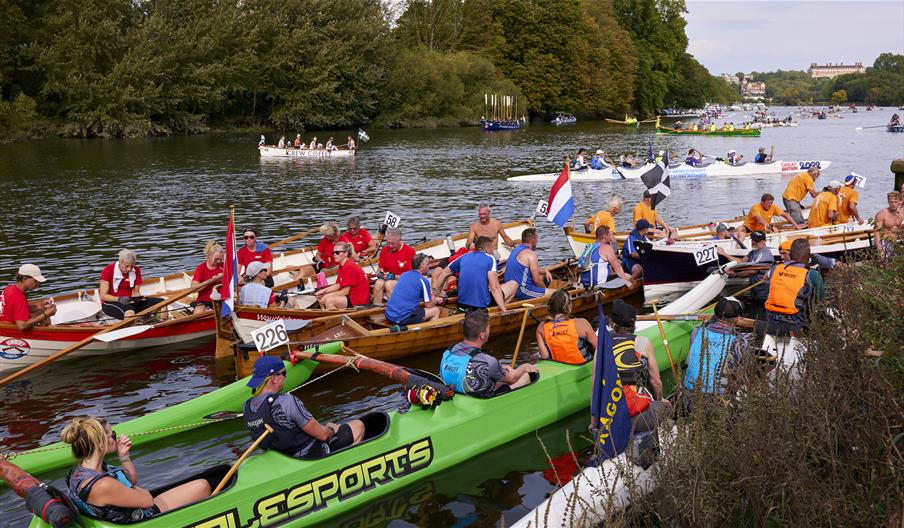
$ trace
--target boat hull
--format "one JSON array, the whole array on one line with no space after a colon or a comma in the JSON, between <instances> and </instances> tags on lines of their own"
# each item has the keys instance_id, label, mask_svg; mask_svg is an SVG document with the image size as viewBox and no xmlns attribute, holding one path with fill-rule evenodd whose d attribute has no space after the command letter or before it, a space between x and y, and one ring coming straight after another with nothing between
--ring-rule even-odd
<instances>
[{"instance_id":1,"label":"boat hull","mask_svg":"<svg viewBox=\"0 0 904 528\"><path fill-rule=\"evenodd\" d=\"M506 131L524 129L524 123L520 121L507 122L493 121L481 121L481 128L485 131Z\"/></svg>"},{"instance_id":2,"label":"boat hull","mask_svg":"<svg viewBox=\"0 0 904 528\"><path fill-rule=\"evenodd\" d=\"M760 137L761 133L759 129L718 130L714 131L708 130L681 130L665 127L658 127L656 132L660 134L677 135L714 136L749 137Z\"/></svg>"},{"instance_id":3,"label":"boat hull","mask_svg":"<svg viewBox=\"0 0 904 528\"><path fill-rule=\"evenodd\" d=\"M326 158L347 158L355 156L357 151L355 149L351 150L343 149L337 150L315 149L297 149L293 147L281 149L275 146L265 146L259 146L259 151L261 158L317 158L321 159Z\"/></svg>"},{"instance_id":4,"label":"boat hull","mask_svg":"<svg viewBox=\"0 0 904 528\"><path fill-rule=\"evenodd\" d=\"M732 166L718 161L701 166L691 166L683 163L671 165L669 169L669 176L673 179L689 179L705 177L736 177L770 175L792 175L808 171L812 166L824 170L831 166L831 161L821 160L807 160L803 161L776 161L761 164L747 163ZM636 168L623 168L587 169L570 171L570 177L573 182L594 181L603 181L627 179L637 179L657 165L651 164L646 164ZM559 176L559 172L508 177L507 181L520 182L552 182Z\"/></svg>"},{"instance_id":5,"label":"boat hull","mask_svg":"<svg viewBox=\"0 0 904 528\"><path fill-rule=\"evenodd\" d=\"M895 126L891 125L886 126L888 132L892 132L899 133L904 132L904 125L899 125Z\"/></svg>"}]
</instances>

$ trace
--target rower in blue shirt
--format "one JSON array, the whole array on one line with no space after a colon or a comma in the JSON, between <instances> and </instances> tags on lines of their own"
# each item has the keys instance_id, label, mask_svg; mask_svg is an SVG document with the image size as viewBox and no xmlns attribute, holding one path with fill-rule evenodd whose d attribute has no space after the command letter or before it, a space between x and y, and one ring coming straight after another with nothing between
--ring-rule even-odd
<instances>
[{"instance_id":1,"label":"rower in blue shirt","mask_svg":"<svg viewBox=\"0 0 904 528\"><path fill-rule=\"evenodd\" d=\"M698 157L698 153L693 149L689 149L688 154L685 160L685 164L692 166L697 166L701 165L703 161L703 157Z\"/></svg>"},{"instance_id":2,"label":"rower in blue shirt","mask_svg":"<svg viewBox=\"0 0 904 528\"><path fill-rule=\"evenodd\" d=\"M595 154L591 161L591 169L598 170L606 169L607 165L604 160L605 155L603 150L598 149Z\"/></svg>"},{"instance_id":3,"label":"rower in blue shirt","mask_svg":"<svg viewBox=\"0 0 904 528\"><path fill-rule=\"evenodd\" d=\"M386 305L385 314L387 321L399 325L409 325L436 319L440 316L439 305L444 303L445 297L432 295L430 281L428 277L432 258L428 255L421 253L414 256L412 262L413 269L405 272L398 278L397 283Z\"/></svg>"},{"instance_id":4,"label":"rower in blue shirt","mask_svg":"<svg viewBox=\"0 0 904 528\"><path fill-rule=\"evenodd\" d=\"M757 153L754 158L754 163L760 164L770 162L772 161L772 154L768 155L765 152L765 147L760 147Z\"/></svg>"},{"instance_id":5,"label":"rower in blue shirt","mask_svg":"<svg viewBox=\"0 0 904 528\"><path fill-rule=\"evenodd\" d=\"M643 271L640 259L640 255L639 244L650 242L646 235L653 226L646 219L641 219L636 222L635 229L629 235L626 240L622 250L622 267L626 273L630 273L630 280L634 281L642 277Z\"/></svg>"},{"instance_id":6,"label":"rower in blue shirt","mask_svg":"<svg viewBox=\"0 0 904 528\"><path fill-rule=\"evenodd\" d=\"M435 279L434 295L438 295L442 290L446 280L454 273L458 273L458 310L467 313L471 311L487 311L491 301L495 301L501 310L505 311L505 303L502 290L498 279L496 261L492 254L494 241L488 237L479 236L475 241L476 251L463 255L444 269Z\"/></svg>"},{"instance_id":7,"label":"rower in blue shirt","mask_svg":"<svg viewBox=\"0 0 904 528\"><path fill-rule=\"evenodd\" d=\"M527 228L522 233L521 239L522 243L515 247L509 256L504 275L502 289L504 297L509 301L514 296L514 300L527 300L551 295L555 290L545 288L547 281L551 282L552 278L551 273L538 267L538 258L535 250L538 243L537 232L535 228Z\"/></svg>"}]
</instances>

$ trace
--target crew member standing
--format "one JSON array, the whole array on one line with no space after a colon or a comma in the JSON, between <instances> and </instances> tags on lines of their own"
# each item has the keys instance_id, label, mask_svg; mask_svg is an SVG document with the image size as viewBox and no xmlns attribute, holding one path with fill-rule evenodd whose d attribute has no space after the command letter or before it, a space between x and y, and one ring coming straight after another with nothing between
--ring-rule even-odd
<instances>
[{"instance_id":1,"label":"crew member standing","mask_svg":"<svg viewBox=\"0 0 904 528\"><path fill-rule=\"evenodd\" d=\"M807 172L801 173L795 176L788 184L782 196L783 202L785 209L797 224L804 224L805 221L803 216L801 202L808 193L815 199L818 194L814 187L814 183L820 174L820 170L816 167L810 167Z\"/></svg>"}]
</instances>

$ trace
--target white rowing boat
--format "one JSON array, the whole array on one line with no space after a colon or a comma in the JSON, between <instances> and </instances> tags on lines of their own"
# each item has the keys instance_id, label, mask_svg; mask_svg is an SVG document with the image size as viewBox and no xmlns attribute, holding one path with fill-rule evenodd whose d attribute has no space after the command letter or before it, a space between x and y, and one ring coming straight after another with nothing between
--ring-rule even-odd
<instances>
[{"instance_id":1,"label":"white rowing boat","mask_svg":"<svg viewBox=\"0 0 904 528\"><path fill-rule=\"evenodd\" d=\"M711 177L755 176L764 175L791 175L804 172L813 167L824 170L831 165L831 161L819 160L811 161L775 161L761 164L749 162L743 162L737 165L729 165L720 160L698 166L692 166L682 163L670 165L669 174L672 179ZM638 179L657 165L649 163L640 167L634 168L613 168L572 170L570 175L572 182L604 181L627 179ZM508 177L507 181L520 182L553 182L559 176L559 172L537 174Z\"/></svg>"},{"instance_id":2,"label":"white rowing boat","mask_svg":"<svg viewBox=\"0 0 904 528\"><path fill-rule=\"evenodd\" d=\"M281 148L271 145L260 145L259 150L261 158L346 158L356 155L356 149L307 149L297 148L293 147Z\"/></svg>"}]
</instances>

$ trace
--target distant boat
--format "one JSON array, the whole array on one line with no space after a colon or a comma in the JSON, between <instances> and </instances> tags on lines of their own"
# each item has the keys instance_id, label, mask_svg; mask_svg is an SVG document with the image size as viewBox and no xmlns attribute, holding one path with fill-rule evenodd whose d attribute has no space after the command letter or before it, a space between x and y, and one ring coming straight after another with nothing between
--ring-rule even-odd
<instances>
[{"instance_id":1,"label":"distant boat","mask_svg":"<svg viewBox=\"0 0 904 528\"><path fill-rule=\"evenodd\" d=\"M516 120L506 120L502 121L496 120L481 120L481 128L485 131L497 131L516 130L524 128L525 121L523 118Z\"/></svg>"},{"instance_id":2,"label":"distant boat","mask_svg":"<svg viewBox=\"0 0 904 528\"><path fill-rule=\"evenodd\" d=\"M356 155L356 149L339 149L334 147L333 149L303 149L292 147L281 148L271 145L259 145L259 151L261 158L342 158Z\"/></svg>"},{"instance_id":3,"label":"distant boat","mask_svg":"<svg viewBox=\"0 0 904 528\"><path fill-rule=\"evenodd\" d=\"M887 125L887 131L890 132L904 132L904 125Z\"/></svg>"},{"instance_id":4,"label":"distant boat","mask_svg":"<svg viewBox=\"0 0 904 528\"><path fill-rule=\"evenodd\" d=\"M726 136L751 137L758 137L762 134L760 129L741 129L727 130L721 129L711 130L707 129L695 130L690 130L678 129L661 126L657 126L657 133L675 135Z\"/></svg>"},{"instance_id":5,"label":"distant boat","mask_svg":"<svg viewBox=\"0 0 904 528\"><path fill-rule=\"evenodd\" d=\"M490 94L485 94L485 111L484 115L481 119L481 128L485 131L500 131L515 130L524 128L527 120L524 116L518 118L517 96Z\"/></svg>"},{"instance_id":6,"label":"distant boat","mask_svg":"<svg viewBox=\"0 0 904 528\"><path fill-rule=\"evenodd\" d=\"M578 121L575 116L570 114L559 113L556 117L550 120L550 124L558 126L563 125L574 124Z\"/></svg>"},{"instance_id":7,"label":"distant boat","mask_svg":"<svg viewBox=\"0 0 904 528\"><path fill-rule=\"evenodd\" d=\"M634 117L628 117L626 114L624 120L617 120L606 118L605 117L605 121L611 123L615 124L632 125L638 125L638 120Z\"/></svg>"}]
</instances>

